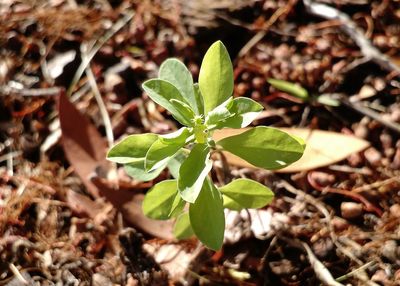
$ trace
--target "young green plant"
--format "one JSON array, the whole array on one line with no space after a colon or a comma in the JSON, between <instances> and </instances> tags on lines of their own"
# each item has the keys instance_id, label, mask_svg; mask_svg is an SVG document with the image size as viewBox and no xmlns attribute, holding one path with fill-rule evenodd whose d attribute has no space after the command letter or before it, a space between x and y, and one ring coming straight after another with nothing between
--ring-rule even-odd
<instances>
[{"instance_id":1,"label":"young green plant","mask_svg":"<svg viewBox=\"0 0 400 286\"><path fill-rule=\"evenodd\" d=\"M176 218L174 233L177 238L186 238L195 234L204 245L217 251L222 246L225 227L224 208L239 210L246 208L260 208L271 202L273 195L272 191L258 182L248 179L237 179L224 186L216 186L209 175L212 168L211 152L227 151L240 157L255 166L266 169L277 169L282 168L298 160L302 156L305 146L303 141L277 129L263 126L250 128L241 134L222 139L216 142L212 139L212 132L217 129L228 128L242 128L248 126L263 109L262 105L248 98L233 98L233 67L228 53L222 42L218 41L209 48L205 55L201 66L198 84L193 82L192 76L184 64L176 59L168 59L161 65L158 78L149 80L143 83L143 88L151 99L166 109L183 126L178 130L166 135L159 135L150 133L130 135L118 143L109 150L107 157L111 161L124 164L126 172L136 180L147 181L155 178L167 167L175 179L159 182L147 193L143 202L143 212L150 218L163 220Z\"/></svg>"},{"instance_id":2,"label":"young green plant","mask_svg":"<svg viewBox=\"0 0 400 286\"><path fill-rule=\"evenodd\" d=\"M310 95L308 91L304 88L298 84L282 80L270 78L266 81L275 88L298 98L304 102L309 102L313 105L317 104L316 103L332 107L338 107L341 103L331 95L327 94L317 95Z\"/></svg>"}]
</instances>

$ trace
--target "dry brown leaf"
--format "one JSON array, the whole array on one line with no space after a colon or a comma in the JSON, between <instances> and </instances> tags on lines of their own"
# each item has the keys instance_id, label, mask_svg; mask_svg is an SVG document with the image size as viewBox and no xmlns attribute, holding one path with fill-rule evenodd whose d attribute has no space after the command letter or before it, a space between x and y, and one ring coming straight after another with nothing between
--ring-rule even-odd
<instances>
[{"instance_id":1,"label":"dry brown leaf","mask_svg":"<svg viewBox=\"0 0 400 286\"><path fill-rule=\"evenodd\" d=\"M144 195L133 190L119 189L114 187L107 181L98 177L92 177L92 182L98 187L101 196L104 196L117 210L121 212L124 219L131 225L155 237L166 239L173 239L173 221L170 220L166 221L155 220L148 218L143 214L142 207L142 202L144 198Z\"/></svg>"},{"instance_id":2,"label":"dry brown leaf","mask_svg":"<svg viewBox=\"0 0 400 286\"><path fill-rule=\"evenodd\" d=\"M159 238L168 239L173 239L173 221L169 220L168 221L154 220L149 218L145 216L142 210L142 203L144 198L144 194L137 194L134 196L132 196L131 200L125 202L123 205L121 210L124 215L124 218L128 220L132 224L149 234Z\"/></svg>"},{"instance_id":3,"label":"dry brown leaf","mask_svg":"<svg viewBox=\"0 0 400 286\"><path fill-rule=\"evenodd\" d=\"M370 144L370 143L357 137L329 131L304 129L298 128L278 128L281 130L301 138L305 141L307 145L304 154L300 160L285 168L275 172L289 173L294 172L306 171L330 165L345 159L350 155L361 151L367 148ZM230 129L225 129L214 131L213 137L216 141L226 137L238 134L243 132L247 129ZM255 168L255 167L235 155L225 152L225 155L229 163L237 166Z\"/></svg>"},{"instance_id":4,"label":"dry brown leaf","mask_svg":"<svg viewBox=\"0 0 400 286\"><path fill-rule=\"evenodd\" d=\"M59 99L59 112L60 124L62 132L62 139L65 155L77 174L82 180L87 189L94 197L98 197L98 188L90 181L90 177L95 172L97 168L102 167L106 169L109 164L106 160L107 145L104 139L93 124L83 115L79 111L69 100L63 91Z\"/></svg>"},{"instance_id":5,"label":"dry brown leaf","mask_svg":"<svg viewBox=\"0 0 400 286\"><path fill-rule=\"evenodd\" d=\"M76 192L71 189L67 189L66 192L66 201L71 209L75 212L82 215L85 215L93 219L94 218L102 211L102 206L99 205L99 204L92 200L87 196L80 194Z\"/></svg>"}]
</instances>

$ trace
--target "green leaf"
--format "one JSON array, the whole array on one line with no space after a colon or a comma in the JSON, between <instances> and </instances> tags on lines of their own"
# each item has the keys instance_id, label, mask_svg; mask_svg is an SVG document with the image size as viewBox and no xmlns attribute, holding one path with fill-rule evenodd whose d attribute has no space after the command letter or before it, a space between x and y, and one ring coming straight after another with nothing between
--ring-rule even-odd
<instances>
[{"instance_id":1,"label":"green leaf","mask_svg":"<svg viewBox=\"0 0 400 286\"><path fill-rule=\"evenodd\" d=\"M229 106L232 101L231 97L229 99L209 112L206 117L205 124L210 128L224 120L234 115L235 114L231 113L227 106Z\"/></svg>"},{"instance_id":2,"label":"green leaf","mask_svg":"<svg viewBox=\"0 0 400 286\"><path fill-rule=\"evenodd\" d=\"M340 106L340 101L339 101L331 96L332 95L325 94L321 94L323 95L318 96L316 100L317 100L318 103L329 106L336 107Z\"/></svg>"},{"instance_id":3,"label":"green leaf","mask_svg":"<svg viewBox=\"0 0 400 286\"><path fill-rule=\"evenodd\" d=\"M178 191L176 191L175 197L172 206L169 216L170 217L176 217L180 214L181 214L186 204L187 203L183 200L182 199Z\"/></svg>"},{"instance_id":4,"label":"green leaf","mask_svg":"<svg viewBox=\"0 0 400 286\"><path fill-rule=\"evenodd\" d=\"M190 124L187 126L193 126L194 124L194 120L195 114L194 112L189 105L181 101L174 99L170 99L171 102L178 111L183 117L190 120Z\"/></svg>"},{"instance_id":5,"label":"green leaf","mask_svg":"<svg viewBox=\"0 0 400 286\"><path fill-rule=\"evenodd\" d=\"M219 123L217 127L218 129L226 127L235 128L242 128L248 126L258 115L263 109L263 106L251 99L243 97L238 97L240 98L236 98L229 104L228 109L230 113L234 114L232 117L228 118L222 122Z\"/></svg>"},{"instance_id":6,"label":"green leaf","mask_svg":"<svg viewBox=\"0 0 400 286\"><path fill-rule=\"evenodd\" d=\"M123 166L127 174L132 177L137 181L149 181L154 179L159 176L159 175L163 170L166 166L166 163L158 168L150 172L146 172L144 164L145 164L145 162L144 157L142 160L135 162L129 163Z\"/></svg>"},{"instance_id":7,"label":"green leaf","mask_svg":"<svg viewBox=\"0 0 400 286\"><path fill-rule=\"evenodd\" d=\"M184 127L180 128L180 129L170 133L169 134L159 135L159 137L158 137L163 143L168 144L178 144L185 143L187 139L191 134L191 133L188 128Z\"/></svg>"},{"instance_id":8,"label":"green leaf","mask_svg":"<svg viewBox=\"0 0 400 286\"><path fill-rule=\"evenodd\" d=\"M168 165L167 164L170 174L176 179L180 178L179 177L179 170L183 162L186 160L187 156L183 150L181 150L177 152L177 153L174 157L169 160Z\"/></svg>"},{"instance_id":9,"label":"green leaf","mask_svg":"<svg viewBox=\"0 0 400 286\"><path fill-rule=\"evenodd\" d=\"M196 82L193 86L195 96L199 112L199 115L204 115L204 106L203 95L202 97L200 90L198 82L197 84Z\"/></svg>"},{"instance_id":10,"label":"green leaf","mask_svg":"<svg viewBox=\"0 0 400 286\"><path fill-rule=\"evenodd\" d=\"M184 99L177 88L169 82L164 80L158 79L152 79L143 83L142 86L143 88L152 100L163 107L168 110L177 121L184 125L190 126L191 123L190 118L186 118L176 107L170 100L175 99L184 102L186 101Z\"/></svg>"},{"instance_id":11,"label":"green leaf","mask_svg":"<svg viewBox=\"0 0 400 286\"><path fill-rule=\"evenodd\" d=\"M263 207L271 202L274 196L274 194L270 189L259 183L255 181L248 179L238 179L218 189L224 195L224 207L234 210L238 211L244 208L259 208Z\"/></svg>"},{"instance_id":12,"label":"green leaf","mask_svg":"<svg viewBox=\"0 0 400 286\"><path fill-rule=\"evenodd\" d=\"M182 62L176 59L173 58L165 60L160 67L159 74L159 78L167 81L173 84L179 91L189 104L194 112L199 115L203 112L198 103L193 86L193 80L192 76L190 72Z\"/></svg>"},{"instance_id":13,"label":"green leaf","mask_svg":"<svg viewBox=\"0 0 400 286\"><path fill-rule=\"evenodd\" d=\"M222 246L224 236L225 224L225 220L223 208L223 200L221 194L210 179L204 181L203 187L195 203L194 204L190 204L189 209L190 222L194 232L201 242L208 247L214 250L219 250Z\"/></svg>"},{"instance_id":14,"label":"green leaf","mask_svg":"<svg viewBox=\"0 0 400 286\"><path fill-rule=\"evenodd\" d=\"M225 195L222 194L223 198L223 204L224 208L226 208L232 210L239 211L243 209L244 209L244 207L229 197Z\"/></svg>"},{"instance_id":15,"label":"green leaf","mask_svg":"<svg viewBox=\"0 0 400 286\"><path fill-rule=\"evenodd\" d=\"M183 147L184 143L182 144L166 144L161 141L162 140L156 140L150 148L146 156L145 163L145 170L148 172L158 168L166 163L175 155L177 151Z\"/></svg>"},{"instance_id":16,"label":"green leaf","mask_svg":"<svg viewBox=\"0 0 400 286\"><path fill-rule=\"evenodd\" d=\"M166 180L157 184L150 189L147 193L144 199L142 204L143 212L146 216L153 219L164 220L171 218L175 214L176 214L183 210L184 204L183 200L179 196L177 189L177 185L176 180Z\"/></svg>"},{"instance_id":17,"label":"green leaf","mask_svg":"<svg viewBox=\"0 0 400 286\"><path fill-rule=\"evenodd\" d=\"M205 144L196 144L191 151L188 157L182 164L179 171L178 185L178 189L180 193L182 198L186 201L190 203L194 203L198 196L202 187L204 180L212 167L212 163L209 159L210 155L210 151L209 147Z\"/></svg>"},{"instance_id":18,"label":"green leaf","mask_svg":"<svg viewBox=\"0 0 400 286\"><path fill-rule=\"evenodd\" d=\"M204 113L206 114L227 100L233 94L233 70L231 61L227 50L221 41L217 41L209 48L204 57L202 63L199 75L199 85L201 93L203 97L204 105Z\"/></svg>"},{"instance_id":19,"label":"green leaf","mask_svg":"<svg viewBox=\"0 0 400 286\"><path fill-rule=\"evenodd\" d=\"M225 138L216 143L224 148L223 149L228 151L257 167L268 169L280 169L300 159L304 151L304 147L297 139L282 131L274 128L261 126L259 127L252 128L238 135Z\"/></svg>"},{"instance_id":20,"label":"green leaf","mask_svg":"<svg viewBox=\"0 0 400 286\"><path fill-rule=\"evenodd\" d=\"M147 133L145 134L139 134L131 135L125 138L115 145L109 150L107 155L107 159L114 162L124 164L143 160L147 152L150 147L157 139L157 134Z\"/></svg>"},{"instance_id":21,"label":"green leaf","mask_svg":"<svg viewBox=\"0 0 400 286\"><path fill-rule=\"evenodd\" d=\"M295 135L289 135L292 137L297 140L297 142L302 146L303 150L303 153L306 147L306 143L303 138L300 137Z\"/></svg>"},{"instance_id":22,"label":"green leaf","mask_svg":"<svg viewBox=\"0 0 400 286\"><path fill-rule=\"evenodd\" d=\"M267 82L277 89L286 92L303 100L308 100L309 96L308 91L299 85L297 84L282 80L269 78Z\"/></svg>"},{"instance_id":23,"label":"green leaf","mask_svg":"<svg viewBox=\"0 0 400 286\"><path fill-rule=\"evenodd\" d=\"M189 130L186 127L185 129L181 128L183 129L181 133L177 133L175 138L171 137L164 138L160 136L159 139L154 142L149 149L146 155L145 162L145 167L146 171L151 171L158 168L166 163L186 144L186 140L190 134Z\"/></svg>"},{"instance_id":24,"label":"green leaf","mask_svg":"<svg viewBox=\"0 0 400 286\"><path fill-rule=\"evenodd\" d=\"M188 214L187 212L182 214L178 217L174 227L173 233L176 238L179 239L186 239L192 237L194 234L193 230L190 223L189 212Z\"/></svg>"}]
</instances>

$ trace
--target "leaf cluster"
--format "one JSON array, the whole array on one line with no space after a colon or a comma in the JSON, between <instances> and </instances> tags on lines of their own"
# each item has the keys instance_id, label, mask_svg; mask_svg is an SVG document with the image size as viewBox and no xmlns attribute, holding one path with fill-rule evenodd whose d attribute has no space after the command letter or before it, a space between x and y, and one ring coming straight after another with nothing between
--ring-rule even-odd
<instances>
[{"instance_id":1,"label":"leaf cluster","mask_svg":"<svg viewBox=\"0 0 400 286\"><path fill-rule=\"evenodd\" d=\"M248 126L263 109L262 105L248 98L232 98L234 81L232 64L228 53L222 42L218 41L211 46L205 55L201 66L198 83L194 83L191 74L182 62L176 59L168 59L160 67L158 78L149 80L143 83L143 88L150 98L167 110L183 126L178 130L165 136L150 133L130 135L111 148L108 153L108 159L125 165L126 172L137 180L146 181L151 180L158 176L163 169L168 168L174 179L163 181L157 184L147 193L143 203L143 211L149 218L165 220L176 217L175 234L176 238L186 238L194 234L208 247L215 250L222 248L225 227L224 208L239 210L246 208L260 208L271 202L273 195L272 191L260 183L247 179L239 179L219 188L215 185L209 175L212 168L211 152L227 151L258 167L268 169L277 169L282 168L296 161L302 156L304 149L304 142L277 129L261 126L250 129L238 135L232 136L215 142L211 137L213 130L225 128L242 128Z\"/></svg>"}]
</instances>

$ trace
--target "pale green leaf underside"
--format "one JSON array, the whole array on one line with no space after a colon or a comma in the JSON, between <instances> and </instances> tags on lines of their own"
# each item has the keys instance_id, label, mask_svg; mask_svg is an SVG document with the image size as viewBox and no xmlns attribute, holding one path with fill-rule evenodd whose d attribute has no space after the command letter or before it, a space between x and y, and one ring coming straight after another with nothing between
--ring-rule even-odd
<instances>
[{"instance_id":1,"label":"pale green leaf underside","mask_svg":"<svg viewBox=\"0 0 400 286\"><path fill-rule=\"evenodd\" d=\"M201 93L203 97L204 105L204 113L206 114L225 101L233 94L233 70L231 61L227 50L221 41L217 41L209 48L204 57L202 63L199 75L199 85Z\"/></svg>"},{"instance_id":2,"label":"pale green leaf underside","mask_svg":"<svg viewBox=\"0 0 400 286\"><path fill-rule=\"evenodd\" d=\"M127 174L132 177L137 181L149 181L154 179L159 176L159 175L167 165L166 161L163 165L156 169L150 172L146 172L144 164L145 164L145 161L143 157L142 160L135 162L129 163L124 165L124 168Z\"/></svg>"},{"instance_id":3,"label":"pale green leaf underside","mask_svg":"<svg viewBox=\"0 0 400 286\"><path fill-rule=\"evenodd\" d=\"M205 123L209 128L213 125L216 125L222 121L234 115L227 107L231 104L232 100L230 97L228 100L224 102L220 105L215 108L208 113L206 118Z\"/></svg>"},{"instance_id":4,"label":"pale green leaf underside","mask_svg":"<svg viewBox=\"0 0 400 286\"><path fill-rule=\"evenodd\" d=\"M176 217L183 212L184 206L185 208L186 203L181 197L178 191L176 190L175 196L169 216L170 218L175 217Z\"/></svg>"},{"instance_id":5,"label":"pale green leaf underside","mask_svg":"<svg viewBox=\"0 0 400 286\"><path fill-rule=\"evenodd\" d=\"M187 156L183 150L179 150L176 155L168 161L168 169L171 175L176 179L180 178L179 177L179 171L180 167L185 160L186 160Z\"/></svg>"},{"instance_id":6,"label":"pale green leaf underside","mask_svg":"<svg viewBox=\"0 0 400 286\"><path fill-rule=\"evenodd\" d=\"M182 214L178 217L174 227L173 233L176 238L179 239L186 239L192 237L194 234L193 230L190 223L189 212L188 214L187 212Z\"/></svg>"},{"instance_id":7,"label":"pale green leaf underside","mask_svg":"<svg viewBox=\"0 0 400 286\"><path fill-rule=\"evenodd\" d=\"M189 105L182 101L174 99L171 99L170 101L176 109L185 119L189 120L190 124L187 126L192 126L195 115L194 111L193 111Z\"/></svg>"},{"instance_id":8,"label":"pale green leaf underside","mask_svg":"<svg viewBox=\"0 0 400 286\"><path fill-rule=\"evenodd\" d=\"M304 147L299 141L288 134L275 128L261 126L252 128L238 135L225 138L216 143L224 148L223 149L228 151L255 166L266 169L280 169L300 159L304 151Z\"/></svg>"},{"instance_id":9,"label":"pale green leaf underside","mask_svg":"<svg viewBox=\"0 0 400 286\"><path fill-rule=\"evenodd\" d=\"M145 167L146 171L151 171L158 168L166 163L183 147L185 143L184 142L179 144L167 144L163 143L160 139L156 141L155 141L149 149L145 159Z\"/></svg>"},{"instance_id":10,"label":"pale green leaf underside","mask_svg":"<svg viewBox=\"0 0 400 286\"><path fill-rule=\"evenodd\" d=\"M163 62L160 67L159 74L159 78L167 81L171 83L178 89L181 94L189 104L193 110L197 115L201 114L201 109L199 108L193 86L193 81L192 76L190 72L182 62L174 58L170 58Z\"/></svg>"},{"instance_id":11,"label":"pale green leaf underside","mask_svg":"<svg viewBox=\"0 0 400 286\"><path fill-rule=\"evenodd\" d=\"M205 144L196 144L191 151L188 157L182 164L179 171L178 185L178 189L180 193L182 198L186 201L190 203L194 203L198 196L202 187L204 180L212 167L212 163L210 159L210 151L209 147Z\"/></svg>"},{"instance_id":12,"label":"pale green leaf underside","mask_svg":"<svg viewBox=\"0 0 400 286\"><path fill-rule=\"evenodd\" d=\"M202 243L213 250L219 250L222 246L224 236L225 224L225 220L223 208L223 202L221 194L211 181L208 178L204 183L203 187L195 203L190 205L189 210L190 221L193 231Z\"/></svg>"},{"instance_id":13,"label":"pale green leaf underside","mask_svg":"<svg viewBox=\"0 0 400 286\"><path fill-rule=\"evenodd\" d=\"M263 207L271 202L274 196L273 192L268 188L261 184L255 181L248 179L238 179L218 189L224 195L224 207L234 210L240 210L246 208L259 208Z\"/></svg>"},{"instance_id":14,"label":"pale green leaf underside","mask_svg":"<svg viewBox=\"0 0 400 286\"><path fill-rule=\"evenodd\" d=\"M179 144L184 143L191 133L187 127L182 127L180 129L168 134L161 135L160 134L158 138L164 143L167 144Z\"/></svg>"},{"instance_id":15,"label":"pale green leaf underside","mask_svg":"<svg viewBox=\"0 0 400 286\"><path fill-rule=\"evenodd\" d=\"M228 118L222 122L219 123L218 128L228 127L233 128L243 128L249 125L258 115L263 109L263 106L253 100L249 98L240 97L236 98L229 104L228 109L233 115L232 117Z\"/></svg>"},{"instance_id":16,"label":"pale green leaf underside","mask_svg":"<svg viewBox=\"0 0 400 286\"><path fill-rule=\"evenodd\" d=\"M158 168L163 165L171 159L185 144L186 140L190 135L189 129L185 128L180 128L181 132L175 133L176 137L168 136L167 138L165 137L159 136L158 140L153 143L149 149L146 155L145 162L145 167L147 171L151 171Z\"/></svg>"},{"instance_id":17,"label":"pale green leaf underside","mask_svg":"<svg viewBox=\"0 0 400 286\"><path fill-rule=\"evenodd\" d=\"M152 79L143 83L142 86L150 98L155 102L163 107L168 110L177 121L184 125L190 126L191 122L189 118L187 118L179 111L171 100L174 99L184 102L185 101L178 89L174 85L167 81L159 79Z\"/></svg>"},{"instance_id":18,"label":"pale green leaf underside","mask_svg":"<svg viewBox=\"0 0 400 286\"><path fill-rule=\"evenodd\" d=\"M108 152L107 159L114 162L123 164L128 163L135 162L141 160L145 157L147 152L150 147L158 138L156 134L147 133L145 134L139 134L131 135L125 138L112 147Z\"/></svg>"},{"instance_id":19,"label":"pale green leaf underside","mask_svg":"<svg viewBox=\"0 0 400 286\"><path fill-rule=\"evenodd\" d=\"M146 216L153 219L165 220L170 218L174 213L176 214L180 211L182 211L184 206L183 202L177 194L177 184L175 180L166 180L157 184L147 192L142 204L143 211Z\"/></svg>"}]
</instances>

